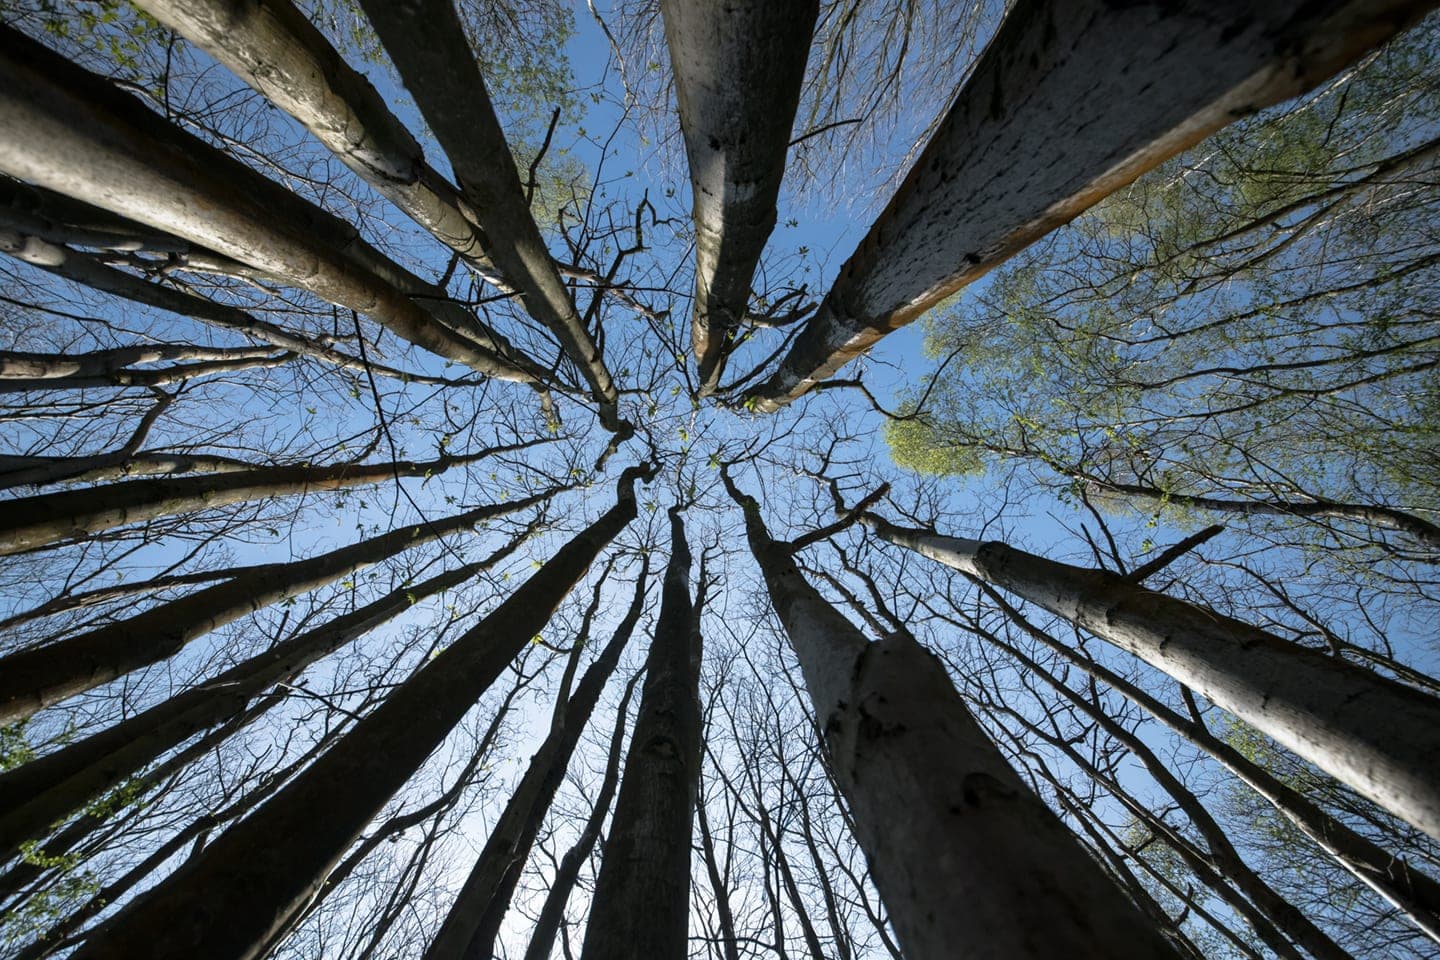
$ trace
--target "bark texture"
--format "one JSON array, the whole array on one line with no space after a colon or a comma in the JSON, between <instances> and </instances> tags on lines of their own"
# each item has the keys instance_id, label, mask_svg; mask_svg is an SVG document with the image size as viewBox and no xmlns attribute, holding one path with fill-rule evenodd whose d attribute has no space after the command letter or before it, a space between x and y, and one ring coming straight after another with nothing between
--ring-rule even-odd
<instances>
[{"instance_id":1,"label":"bark texture","mask_svg":"<svg viewBox=\"0 0 1440 960\"><path fill-rule=\"evenodd\" d=\"M1021 0L1012 8L933 137L890 202L843 267L816 314L810 318L774 375L750 395L751 406L769 413L800 397L879 341L1139 175L1233 120L1314 87L1434 8L1434 0L1241 0L1114 3L1107 0Z\"/></svg>"},{"instance_id":2,"label":"bark texture","mask_svg":"<svg viewBox=\"0 0 1440 960\"><path fill-rule=\"evenodd\" d=\"M1060 563L994 542L981 542L898 527L871 515L866 520L879 536L1018 595L1136 656L1245 721L1430 836L1440 838L1440 700L1355 665L1139 585L1118 574Z\"/></svg>"},{"instance_id":3,"label":"bark texture","mask_svg":"<svg viewBox=\"0 0 1440 960\"><path fill-rule=\"evenodd\" d=\"M582 960L628 960L635 957L675 960L687 958L692 823L698 788L702 732L698 682L702 650L697 611L689 586L690 555L679 507L670 509L672 548L663 583L661 607L650 649L640 707L593 896L581 956Z\"/></svg>"},{"instance_id":4,"label":"bark texture","mask_svg":"<svg viewBox=\"0 0 1440 960\"><path fill-rule=\"evenodd\" d=\"M744 510L749 544L762 572L773 605L797 655L820 728L829 769L849 807L854 828L905 955L913 960L952 958L1168 958L1178 955L1041 800L1021 781L969 713L941 663L904 631L872 643L801 576L788 545L771 540L754 499L742 494L725 473L726 487Z\"/></svg>"},{"instance_id":5,"label":"bark texture","mask_svg":"<svg viewBox=\"0 0 1440 960\"><path fill-rule=\"evenodd\" d=\"M568 542L527 581L478 624L409 679L300 776L253 815L230 829L203 852L127 908L73 955L78 960L181 960L201 956L218 960L249 960L262 954L270 937L318 892L330 869L385 803L408 779L543 625L602 550L636 515L635 480L653 475L653 467L631 467L621 475L617 504Z\"/></svg>"},{"instance_id":6,"label":"bark texture","mask_svg":"<svg viewBox=\"0 0 1440 960\"><path fill-rule=\"evenodd\" d=\"M179 237L245 264L260 274L303 289L327 301L366 314L407 341L493 377L529 383L544 382L546 372L516 354L514 348L432 284L422 280L365 242L352 226L177 127L101 77L83 70L15 30L0 26L0 125L13 133L0 142L0 171Z\"/></svg>"},{"instance_id":7,"label":"bark texture","mask_svg":"<svg viewBox=\"0 0 1440 960\"><path fill-rule=\"evenodd\" d=\"M810 43L819 8L818 0L752 0L722 4L701 0L663 0L661 7L689 165L696 239L696 284L692 323L692 340L698 369L700 397L711 394L717 386L731 342L747 311L754 272L777 218L776 205Z\"/></svg>"}]
</instances>

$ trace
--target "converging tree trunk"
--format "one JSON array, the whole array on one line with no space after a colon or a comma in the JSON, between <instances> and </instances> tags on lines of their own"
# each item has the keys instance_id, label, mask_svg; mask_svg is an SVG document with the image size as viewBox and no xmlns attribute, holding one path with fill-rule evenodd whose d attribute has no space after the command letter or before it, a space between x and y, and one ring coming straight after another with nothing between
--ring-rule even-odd
<instances>
[{"instance_id":1,"label":"converging tree trunk","mask_svg":"<svg viewBox=\"0 0 1440 960\"><path fill-rule=\"evenodd\" d=\"M969 713L941 663L904 630L872 643L809 584L795 566L790 545L771 540L755 500L743 494L724 470L725 487L744 511L748 539L775 609L795 651L814 707L830 770L849 807L854 827L905 954L914 960L962 957L1051 958L1176 958L1172 947L1102 870L1056 816L1020 780Z\"/></svg>"},{"instance_id":2,"label":"converging tree trunk","mask_svg":"<svg viewBox=\"0 0 1440 960\"><path fill-rule=\"evenodd\" d=\"M1136 656L1237 716L1422 831L1440 839L1440 700L1350 663L1144 587L1119 574L1063 564L992 541L982 542L899 527L872 514L863 519L880 537L1018 595Z\"/></svg>"},{"instance_id":3,"label":"converging tree trunk","mask_svg":"<svg viewBox=\"0 0 1440 960\"><path fill-rule=\"evenodd\" d=\"M777 219L776 201L784 173L791 132L819 5L817 0L747 0L737 3L714 3L707 0L665 0L660 5L675 83L681 129L685 138L693 200L693 218L696 234L696 283L692 321L692 338L699 380L698 396L707 396L716 390L732 341L748 309L753 274Z\"/></svg>"},{"instance_id":4,"label":"converging tree trunk","mask_svg":"<svg viewBox=\"0 0 1440 960\"><path fill-rule=\"evenodd\" d=\"M426 120L450 159L460 190L478 223L480 244L503 276L518 290L529 313L554 334L585 379L600 406L600 420L607 429L628 435L634 428L619 421L617 390L591 335L579 315L534 220L509 147L452 0L361 0L361 4Z\"/></svg>"},{"instance_id":5,"label":"converging tree trunk","mask_svg":"<svg viewBox=\"0 0 1440 960\"><path fill-rule=\"evenodd\" d=\"M409 526L305 560L248 567L230 580L149 609L126 620L101 627L41 647L24 650L0 658L0 724L27 717L44 707L176 654L192 640L281 599L318 588L397 553L495 517L508 515L545 501L557 491L552 490L508 503L483 506L446 519Z\"/></svg>"},{"instance_id":6,"label":"converging tree trunk","mask_svg":"<svg viewBox=\"0 0 1440 960\"><path fill-rule=\"evenodd\" d=\"M635 480L654 475L652 466L627 468L619 479L617 504L568 542L527 581L478 624L398 688L293 783L144 896L135 901L73 955L79 960L166 960L201 956L223 960L257 957L269 939L323 885L327 873L382 806L407 781L511 661L540 630L597 556L636 515Z\"/></svg>"},{"instance_id":7,"label":"converging tree trunk","mask_svg":"<svg viewBox=\"0 0 1440 960\"><path fill-rule=\"evenodd\" d=\"M1286 0L1117 4L1101 0L1021 0L1014 5L906 179L854 252L772 377L751 393L752 406L768 413L798 398L894 330L904 326L1043 235L1073 219L1099 200L1227 123L1317 85L1432 9L1434 0Z\"/></svg>"},{"instance_id":8,"label":"converging tree trunk","mask_svg":"<svg viewBox=\"0 0 1440 960\"><path fill-rule=\"evenodd\" d=\"M504 916L533 844L566 771L571 756L595 706L643 612L648 563L643 565L638 577L633 602L612 637L569 698L557 702L550 731L534 756L487 840L473 868L425 956L426 960L491 960ZM581 643L587 638L582 634L575 642Z\"/></svg>"},{"instance_id":9,"label":"converging tree trunk","mask_svg":"<svg viewBox=\"0 0 1440 960\"><path fill-rule=\"evenodd\" d=\"M697 600L692 600L689 583L691 556L679 507L670 508L671 552L663 583L661 605L649 653L641 702L591 903L581 960L625 960L632 957L679 960L687 957L692 823L697 791L701 744L701 717L698 684L702 647L698 611L703 605L703 572Z\"/></svg>"},{"instance_id":10,"label":"converging tree trunk","mask_svg":"<svg viewBox=\"0 0 1440 960\"><path fill-rule=\"evenodd\" d=\"M143 103L9 27L0 27L0 122L10 134L0 144L0 171L183 238L336 304L365 313L402 338L492 377L537 384L546 380L545 371L517 355L513 347L440 291L367 244L355 228L150 111Z\"/></svg>"},{"instance_id":11,"label":"converging tree trunk","mask_svg":"<svg viewBox=\"0 0 1440 960\"><path fill-rule=\"evenodd\" d=\"M239 714L254 699L272 686L290 682L313 664L427 598L461 584L511 555L536 527L532 525L487 558L395 590L320 627L295 635L266 651L113 726L0 775L0 851L10 851L108 789L120 783L196 733Z\"/></svg>"}]
</instances>

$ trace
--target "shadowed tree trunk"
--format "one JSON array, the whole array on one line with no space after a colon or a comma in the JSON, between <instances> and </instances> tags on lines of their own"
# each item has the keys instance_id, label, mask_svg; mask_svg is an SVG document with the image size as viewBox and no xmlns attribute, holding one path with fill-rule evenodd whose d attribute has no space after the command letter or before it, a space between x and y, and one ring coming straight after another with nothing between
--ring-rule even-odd
<instances>
[{"instance_id":1,"label":"shadowed tree trunk","mask_svg":"<svg viewBox=\"0 0 1440 960\"><path fill-rule=\"evenodd\" d=\"M361 0L361 4L425 119L450 159L461 194L470 206L479 228L478 239L492 263L519 292L529 313L554 334L585 379L600 407L599 417L606 429L628 436L634 427L619 420L617 391L593 338L581 319L534 220L510 150L452 0Z\"/></svg>"},{"instance_id":2,"label":"shadowed tree trunk","mask_svg":"<svg viewBox=\"0 0 1440 960\"><path fill-rule=\"evenodd\" d=\"M1150 590L1119 574L1063 564L995 542L982 542L899 527L872 514L863 519L880 537L1020 596L1136 656L1227 710L1422 831L1440 839L1440 700L1362 668L1181 600Z\"/></svg>"},{"instance_id":3,"label":"shadowed tree trunk","mask_svg":"<svg viewBox=\"0 0 1440 960\"><path fill-rule=\"evenodd\" d=\"M594 708L642 614L648 567L646 563L638 576L633 602L604 650L587 671L571 697L557 702L550 732L532 758L531 762L490 834L470 874L425 956L426 960L490 960L513 893L537 835L564 776L572 754Z\"/></svg>"},{"instance_id":4,"label":"shadowed tree trunk","mask_svg":"<svg viewBox=\"0 0 1440 960\"><path fill-rule=\"evenodd\" d=\"M0 775L0 851L9 851L143 768L147 764L200 731L223 722L244 710L250 701L274 685L290 682L309 666L427 598L465 582L504 559L520 546L537 525L533 525L483 561L434 576L420 583L399 588L373 602L294 637L100 733L85 738Z\"/></svg>"},{"instance_id":5,"label":"shadowed tree trunk","mask_svg":"<svg viewBox=\"0 0 1440 960\"><path fill-rule=\"evenodd\" d=\"M231 580L157 606L124 621L108 625L41 647L21 651L0 659L0 723L13 722L65 698L106 683L129 672L173 655L197 637L279 600L328 584L399 552L499 516L507 515L543 502L557 491L553 490L509 503L484 506L443 520L400 529L308 559L248 568Z\"/></svg>"},{"instance_id":6,"label":"shadowed tree trunk","mask_svg":"<svg viewBox=\"0 0 1440 960\"><path fill-rule=\"evenodd\" d=\"M1284 0L1119 4L1101 0L1018 0L913 168L840 272L816 314L810 318L773 376L750 394L751 406L767 413L786 405L866 351L889 332L904 326L1040 237L1071 220L1097 201L1236 118L1303 92L1326 79L1435 7L1433 0Z\"/></svg>"},{"instance_id":7,"label":"shadowed tree trunk","mask_svg":"<svg viewBox=\"0 0 1440 960\"><path fill-rule=\"evenodd\" d=\"M488 451L462 456L445 456L429 462L401 461L371 464L342 464L333 466L287 465L180 478L144 479L0 501L0 555L19 552L63 540L83 540L99 532L160 517L265 498L270 499L375 484L404 477L427 477L458 465L473 463L492 454Z\"/></svg>"},{"instance_id":8,"label":"shadowed tree trunk","mask_svg":"<svg viewBox=\"0 0 1440 960\"><path fill-rule=\"evenodd\" d=\"M665 0L660 5L675 83L681 129L685 138L693 200L693 218L696 234L696 285L692 322L692 337L702 398L715 391L733 338L747 311L754 272L777 218L776 201L786 165L787 150L819 4L817 0L747 0L722 4L701 0Z\"/></svg>"},{"instance_id":9,"label":"shadowed tree trunk","mask_svg":"<svg viewBox=\"0 0 1440 960\"><path fill-rule=\"evenodd\" d=\"M79 960L204 957L225 960L257 957L271 936L310 901L331 868L384 804L414 773L503 670L540 630L596 557L636 515L635 480L654 475L652 466L627 468L619 479L617 504L572 539L488 616L403 684L300 777L250 817L228 830L203 853L116 916L112 924L73 955Z\"/></svg>"},{"instance_id":10,"label":"shadowed tree trunk","mask_svg":"<svg viewBox=\"0 0 1440 960\"><path fill-rule=\"evenodd\" d=\"M549 960L556 934L564 918L565 906L583 865L589 857L599 837L619 781L620 765L629 703L641 674L637 673L628 683L619 703L605 768L591 813L575 842L561 858L533 929L523 960Z\"/></svg>"},{"instance_id":11,"label":"shadowed tree trunk","mask_svg":"<svg viewBox=\"0 0 1440 960\"><path fill-rule=\"evenodd\" d=\"M351 226L147 109L142 102L10 28L0 28L0 121L11 134L0 145L0 171L183 238L338 305L364 313L405 340L492 377L536 384L545 380L545 371L517 355L511 346L438 288L409 272L365 242Z\"/></svg>"},{"instance_id":12,"label":"shadowed tree trunk","mask_svg":"<svg viewBox=\"0 0 1440 960\"><path fill-rule=\"evenodd\" d=\"M755 500L741 493L724 469L725 487L744 511L747 535L774 607L796 653L823 735L829 768L847 802L858 837L905 954L914 960L962 957L1051 958L1176 958L1174 950L1035 794L1025 786L971 716L940 662L903 630L872 644L804 579L793 562L791 546L771 540Z\"/></svg>"},{"instance_id":13,"label":"shadowed tree trunk","mask_svg":"<svg viewBox=\"0 0 1440 960\"><path fill-rule=\"evenodd\" d=\"M682 507L669 510L672 544L662 590L661 607L649 653L641 702L593 895L581 960L644 957L660 960L682 960L687 956L692 822L698 787L702 728L698 684L702 647L698 614L703 605L704 575L702 568L700 596L692 602L689 584L691 556L682 521Z\"/></svg>"}]
</instances>

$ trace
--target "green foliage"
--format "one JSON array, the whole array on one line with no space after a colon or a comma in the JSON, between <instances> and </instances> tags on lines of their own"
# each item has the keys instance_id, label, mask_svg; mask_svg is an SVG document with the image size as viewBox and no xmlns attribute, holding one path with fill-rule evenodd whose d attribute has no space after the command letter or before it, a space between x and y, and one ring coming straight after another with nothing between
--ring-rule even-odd
<instances>
[{"instance_id":1,"label":"green foliage","mask_svg":"<svg viewBox=\"0 0 1440 960\"><path fill-rule=\"evenodd\" d=\"M27 740L25 730L29 720L21 720L14 723L0 727L0 772L13 769L35 758L35 751Z\"/></svg>"},{"instance_id":2,"label":"green foliage","mask_svg":"<svg viewBox=\"0 0 1440 960\"><path fill-rule=\"evenodd\" d=\"M897 465L923 474L934 475L962 475L978 473L983 470L983 463L977 451L972 447L948 444L926 420L918 419L886 421L884 435L892 458Z\"/></svg>"}]
</instances>

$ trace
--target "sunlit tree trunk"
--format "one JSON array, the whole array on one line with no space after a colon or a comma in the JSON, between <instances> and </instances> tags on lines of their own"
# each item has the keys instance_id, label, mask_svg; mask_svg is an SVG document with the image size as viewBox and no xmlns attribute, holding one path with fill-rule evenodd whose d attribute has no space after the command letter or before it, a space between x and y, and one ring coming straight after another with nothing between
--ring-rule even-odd
<instances>
[{"instance_id":1,"label":"sunlit tree trunk","mask_svg":"<svg viewBox=\"0 0 1440 960\"><path fill-rule=\"evenodd\" d=\"M697 261L692 336L702 397L715 391L733 338L747 312L754 272L777 218L776 204L819 3L815 0L749 0L718 4L705 0L665 0L660 4L674 78L681 130L684 134L692 189Z\"/></svg>"},{"instance_id":2,"label":"sunlit tree trunk","mask_svg":"<svg viewBox=\"0 0 1440 960\"><path fill-rule=\"evenodd\" d=\"M622 427L618 412L618 393L596 344L582 320L535 223L509 147L452 0L361 0L361 4L410 92L450 160L460 189L478 224L480 244L504 277L518 290L529 313L553 333L582 374L600 406L600 418L605 428L629 435L634 426Z\"/></svg>"},{"instance_id":3,"label":"sunlit tree trunk","mask_svg":"<svg viewBox=\"0 0 1440 960\"><path fill-rule=\"evenodd\" d=\"M641 703L593 896L581 956L583 960L642 957L658 960L683 960L687 955L692 823L698 785L701 744L701 720L698 685L701 654L698 608L688 586L691 558L679 507L670 510L671 552L663 583L661 605L648 658Z\"/></svg>"},{"instance_id":4,"label":"sunlit tree trunk","mask_svg":"<svg viewBox=\"0 0 1440 960\"><path fill-rule=\"evenodd\" d=\"M1119 574L1063 564L995 542L982 542L898 527L872 515L865 520L880 537L1011 592L1128 651L1247 722L1417 828L1440 839L1440 700L1324 653L1302 647L1254 627L1143 587Z\"/></svg>"},{"instance_id":5,"label":"sunlit tree trunk","mask_svg":"<svg viewBox=\"0 0 1440 960\"><path fill-rule=\"evenodd\" d=\"M1175 958L1173 949L1101 869L1055 815L1022 782L968 712L942 664L905 632L871 643L805 580L795 565L789 545L771 540L755 500L741 493L726 472L722 474L731 495L744 509L748 539L775 609L797 655L823 737L830 770L848 804L856 833L905 955L915 960L962 957L1053 958Z\"/></svg>"},{"instance_id":6,"label":"sunlit tree trunk","mask_svg":"<svg viewBox=\"0 0 1440 960\"><path fill-rule=\"evenodd\" d=\"M309 559L250 567L232 579L157 606L118 623L108 625L38 648L23 650L0 659L0 723L13 722L65 698L106 683L129 672L174 655L190 641L269 604L328 584L399 552L499 516L510 514L547 500L555 490L511 502L484 506L444 520L408 526Z\"/></svg>"},{"instance_id":7,"label":"sunlit tree trunk","mask_svg":"<svg viewBox=\"0 0 1440 960\"><path fill-rule=\"evenodd\" d=\"M111 727L0 775L0 851L12 849L21 842L37 835L107 789L114 787L193 735L242 712L252 700L274 685L290 682L312 664L429 597L459 585L504 559L530 534L528 529L484 560L397 589L375 601L279 643L274 647Z\"/></svg>"},{"instance_id":8,"label":"sunlit tree trunk","mask_svg":"<svg viewBox=\"0 0 1440 960\"><path fill-rule=\"evenodd\" d=\"M608 643L569 698L557 703L550 732L541 744L488 837L476 863L425 956L427 960L491 960L502 922L533 844L567 769L567 765L593 710L643 612L648 567L640 572L631 606Z\"/></svg>"},{"instance_id":9,"label":"sunlit tree trunk","mask_svg":"<svg viewBox=\"0 0 1440 960\"><path fill-rule=\"evenodd\" d=\"M1110 193L1234 119L1308 90L1434 8L1433 0L1283 0L1117 4L1101 0L1020 0L1012 8L910 173L850 258L772 377L751 393L752 407L771 412L804 394L876 343Z\"/></svg>"},{"instance_id":10,"label":"sunlit tree trunk","mask_svg":"<svg viewBox=\"0 0 1440 960\"><path fill-rule=\"evenodd\" d=\"M617 504L570 540L525 583L479 623L398 688L306 772L253 815L227 831L204 852L117 916L115 921L73 955L78 959L252 958L260 955L270 936L309 901L348 846L394 793L406 782L511 661L540 630L597 556L636 515L635 480L653 475L653 467L631 467L621 475Z\"/></svg>"},{"instance_id":11,"label":"sunlit tree trunk","mask_svg":"<svg viewBox=\"0 0 1440 960\"><path fill-rule=\"evenodd\" d=\"M440 291L367 244L353 227L149 110L140 101L12 29L0 27L0 122L10 134L0 143L0 171L183 238L341 306L365 313L404 339L493 377L531 383L543 381L544 371L514 354L513 348Z\"/></svg>"}]
</instances>

